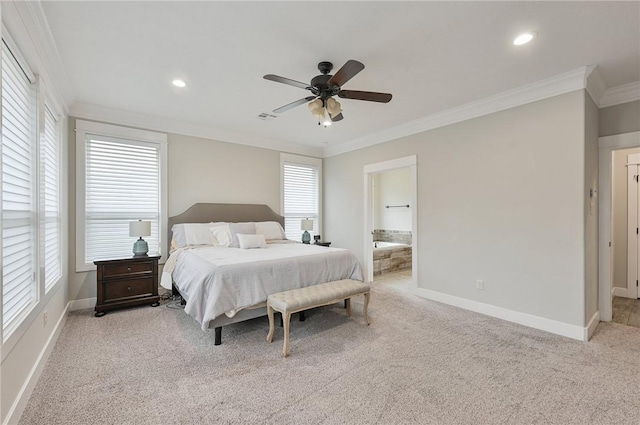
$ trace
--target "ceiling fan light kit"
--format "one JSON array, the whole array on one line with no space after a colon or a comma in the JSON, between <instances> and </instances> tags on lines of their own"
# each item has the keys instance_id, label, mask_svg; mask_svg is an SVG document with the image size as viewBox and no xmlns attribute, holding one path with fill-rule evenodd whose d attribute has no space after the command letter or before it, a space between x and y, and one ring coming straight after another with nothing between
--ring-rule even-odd
<instances>
[{"instance_id":1,"label":"ceiling fan light kit","mask_svg":"<svg viewBox=\"0 0 640 425\"><path fill-rule=\"evenodd\" d=\"M346 90L340 89L344 84L364 69L364 64L354 60L348 60L334 76L329 74L333 68L333 63L325 61L318 63L318 69L322 74L313 78L309 84L271 74L265 75L264 79L289 85L311 91L313 95L297 100L274 110L273 113L281 113L307 102L311 114L318 120L318 124L327 127L332 123L343 119L342 106L333 96L347 99L387 103L391 100L393 95L386 93ZM325 110L329 115L330 120L326 118Z\"/></svg>"}]
</instances>

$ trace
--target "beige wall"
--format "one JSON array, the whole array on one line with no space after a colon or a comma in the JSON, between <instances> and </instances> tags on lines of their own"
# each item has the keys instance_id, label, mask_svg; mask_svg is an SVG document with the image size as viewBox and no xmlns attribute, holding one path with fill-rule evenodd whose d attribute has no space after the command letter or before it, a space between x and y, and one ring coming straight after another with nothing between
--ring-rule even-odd
<instances>
[{"instance_id":1,"label":"beige wall","mask_svg":"<svg viewBox=\"0 0 640 425\"><path fill-rule=\"evenodd\" d=\"M598 310L598 200L596 191L591 197L591 190L597 191L598 183L598 116L598 107L587 93L583 91L585 96L584 107L584 196L584 227L585 241L584 254L585 286L585 324L589 323Z\"/></svg>"},{"instance_id":2,"label":"beige wall","mask_svg":"<svg viewBox=\"0 0 640 425\"><path fill-rule=\"evenodd\" d=\"M585 92L581 90L519 107L325 159L325 222L327 237L334 245L349 248L363 261L363 228L355 224L363 221L363 165L416 154L418 161L418 228L413 230L419 243L418 287L584 327L585 317L585 229L584 220L585 152ZM476 279L484 279L485 291L475 290Z\"/></svg>"},{"instance_id":3,"label":"beige wall","mask_svg":"<svg viewBox=\"0 0 640 425\"><path fill-rule=\"evenodd\" d=\"M276 212L280 212L280 153L277 151L176 134L168 134L168 210L169 216L177 215L193 204L199 202L242 203L254 203L267 204ZM70 120L70 182L69 187L70 197L69 208L71 215L69 226L70 248L69 266L71 271L70 275L69 296L72 301L96 297L96 272L75 272L75 144L75 119Z\"/></svg>"},{"instance_id":4,"label":"beige wall","mask_svg":"<svg viewBox=\"0 0 640 425\"><path fill-rule=\"evenodd\" d=\"M627 288L627 231L628 227L627 222L627 171L626 164L628 155L640 153L640 148L634 148L613 151L612 178L612 256L613 260L612 269L612 282L614 287Z\"/></svg>"},{"instance_id":5,"label":"beige wall","mask_svg":"<svg viewBox=\"0 0 640 425\"><path fill-rule=\"evenodd\" d=\"M636 101L599 109L599 137L626 133L640 131L640 100Z\"/></svg>"},{"instance_id":6,"label":"beige wall","mask_svg":"<svg viewBox=\"0 0 640 425\"><path fill-rule=\"evenodd\" d=\"M374 229L411 231L412 220L411 209L405 208L385 208L386 205L406 205L411 204L412 191L411 180L411 169L407 167L401 169L380 173L373 176L375 188L375 206Z\"/></svg>"}]
</instances>

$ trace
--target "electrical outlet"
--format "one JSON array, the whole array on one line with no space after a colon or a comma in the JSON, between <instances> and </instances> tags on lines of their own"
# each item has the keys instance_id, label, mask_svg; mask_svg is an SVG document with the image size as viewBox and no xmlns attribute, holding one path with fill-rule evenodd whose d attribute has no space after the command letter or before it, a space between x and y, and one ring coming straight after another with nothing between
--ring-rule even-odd
<instances>
[{"instance_id":1,"label":"electrical outlet","mask_svg":"<svg viewBox=\"0 0 640 425\"><path fill-rule=\"evenodd\" d=\"M484 290L484 284L483 280L478 279L476 282L476 289L479 290Z\"/></svg>"},{"instance_id":2,"label":"electrical outlet","mask_svg":"<svg viewBox=\"0 0 640 425\"><path fill-rule=\"evenodd\" d=\"M45 311L44 310L43 317L44 326L46 326L48 322L48 313L49 312Z\"/></svg>"}]
</instances>

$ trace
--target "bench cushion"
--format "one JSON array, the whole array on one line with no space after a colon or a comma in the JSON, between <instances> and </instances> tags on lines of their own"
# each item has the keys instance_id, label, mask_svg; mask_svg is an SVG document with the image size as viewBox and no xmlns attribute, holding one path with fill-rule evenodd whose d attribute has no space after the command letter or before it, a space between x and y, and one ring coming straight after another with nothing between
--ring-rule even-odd
<instances>
[{"instance_id":1,"label":"bench cushion","mask_svg":"<svg viewBox=\"0 0 640 425\"><path fill-rule=\"evenodd\" d=\"M297 311L303 309L324 305L334 300L339 301L350 297L354 295L364 293L369 291L370 287L365 283L349 279L335 281L287 291L274 294L268 296L268 304L278 311L283 312Z\"/></svg>"}]
</instances>

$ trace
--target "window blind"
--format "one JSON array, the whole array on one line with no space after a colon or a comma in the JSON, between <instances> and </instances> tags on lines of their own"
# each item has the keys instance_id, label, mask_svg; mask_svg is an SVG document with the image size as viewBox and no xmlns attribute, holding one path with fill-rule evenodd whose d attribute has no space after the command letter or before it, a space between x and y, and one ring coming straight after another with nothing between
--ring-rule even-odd
<instances>
[{"instance_id":1,"label":"window blind","mask_svg":"<svg viewBox=\"0 0 640 425\"><path fill-rule=\"evenodd\" d=\"M319 190L319 172L318 167L311 165L291 163L285 162L283 165L284 201L285 233L288 239L300 241L302 237L301 220L308 218L314 220L314 228L311 234L317 234L319 226L318 220L319 214L318 208Z\"/></svg>"},{"instance_id":2,"label":"window blind","mask_svg":"<svg viewBox=\"0 0 640 425\"><path fill-rule=\"evenodd\" d=\"M43 217L43 238L44 270L45 292L49 291L61 276L60 233L59 184L59 172L60 168L58 126L56 119L49 109L45 106L45 120L44 135L41 144L42 189L41 193Z\"/></svg>"},{"instance_id":3,"label":"window blind","mask_svg":"<svg viewBox=\"0 0 640 425\"><path fill-rule=\"evenodd\" d=\"M135 238L129 237L129 221L143 220L151 222L151 236L144 237L149 246L149 252L159 252L160 194L160 144L134 141L87 134L86 139L85 218L85 263L91 263L94 259L121 256L131 256Z\"/></svg>"},{"instance_id":4,"label":"window blind","mask_svg":"<svg viewBox=\"0 0 640 425\"><path fill-rule=\"evenodd\" d=\"M20 323L23 317L37 300L35 253L35 182L36 104L36 91L34 85L29 80L5 43L3 41L2 70L2 252L2 278L3 310L2 314L3 340L5 341Z\"/></svg>"}]
</instances>

